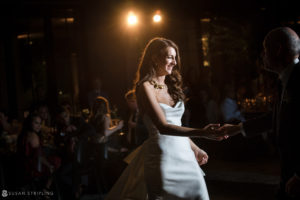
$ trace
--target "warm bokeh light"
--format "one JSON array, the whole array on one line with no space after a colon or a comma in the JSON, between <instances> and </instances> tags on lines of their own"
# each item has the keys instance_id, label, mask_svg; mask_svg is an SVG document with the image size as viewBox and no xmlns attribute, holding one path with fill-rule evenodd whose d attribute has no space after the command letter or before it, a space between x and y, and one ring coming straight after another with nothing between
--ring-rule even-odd
<instances>
[{"instance_id":1,"label":"warm bokeh light","mask_svg":"<svg viewBox=\"0 0 300 200\"><path fill-rule=\"evenodd\" d=\"M153 18L152 18L154 23L160 23L162 21L162 17L161 12L160 10L156 10L153 16Z\"/></svg>"},{"instance_id":2,"label":"warm bokeh light","mask_svg":"<svg viewBox=\"0 0 300 200\"><path fill-rule=\"evenodd\" d=\"M153 17L153 21L157 23L161 21L161 15L159 14L155 14Z\"/></svg>"},{"instance_id":3,"label":"warm bokeh light","mask_svg":"<svg viewBox=\"0 0 300 200\"><path fill-rule=\"evenodd\" d=\"M202 17L201 22L206 22L207 23L211 21L211 19L209 18L203 18Z\"/></svg>"},{"instance_id":4,"label":"warm bokeh light","mask_svg":"<svg viewBox=\"0 0 300 200\"><path fill-rule=\"evenodd\" d=\"M202 40L202 44L203 58L203 65L204 67L208 67L210 66L210 62L208 60L209 44L208 41L209 43L209 36L205 34L204 34L201 39Z\"/></svg>"},{"instance_id":5,"label":"warm bokeh light","mask_svg":"<svg viewBox=\"0 0 300 200\"><path fill-rule=\"evenodd\" d=\"M65 18L65 21L68 23L74 23L74 18L72 17L67 17L69 18Z\"/></svg>"},{"instance_id":6,"label":"warm bokeh light","mask_svg":"<svg viewBox=\"0 0 300 200\"><path fill-rule=\"evenodd\" d=\"M25 34L21 34L17 35L17 39L32 39L43 38L44 36L44 34L42 33L23 33Z\"/></svg>"},{"instance_id":7,"label":"warm bokeh light","mask_svg":"<svg viewBox=\"0 0 300 200\"><path fill-rule=\"evenodd\" d=\"M203 62L204 67L209 67L210 65L209 61L205 60Z\"/></svg>"},{"instance_id":8,"label":"warm bokeh light","mask_svg":"<svg viewBox=\"0 0 300 200\"><path fill-rule=\"evenodd\" d=\"M132 12L129 12L127 20L128 24L128 25L132 26L137 24L138 23L138 19L136 15Z\"/></svg>"}]
</instances>

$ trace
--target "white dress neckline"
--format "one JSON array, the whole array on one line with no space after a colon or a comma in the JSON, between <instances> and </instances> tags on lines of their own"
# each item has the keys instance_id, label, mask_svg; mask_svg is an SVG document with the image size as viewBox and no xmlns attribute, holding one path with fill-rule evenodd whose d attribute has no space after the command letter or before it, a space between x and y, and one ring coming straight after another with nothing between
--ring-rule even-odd
<instances>
[{"instance_id":1,"label":"white dress neckline","mask_svg":"<svg viewBox=\"0 0 300 200\"><path fill-rule=\"evenodd\" d=\"M179 102L178 100L174 106L168 105L169 104L159 102L160 105L164 105L171 108L175 108L179 105L178 104L182 102L180 99Z\"/></svg>"}]
</instances>

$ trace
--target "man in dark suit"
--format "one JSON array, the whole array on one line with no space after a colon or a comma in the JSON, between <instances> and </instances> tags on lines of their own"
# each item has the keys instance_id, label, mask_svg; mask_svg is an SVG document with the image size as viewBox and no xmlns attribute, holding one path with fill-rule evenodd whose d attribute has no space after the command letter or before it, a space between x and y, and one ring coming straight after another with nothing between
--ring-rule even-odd
<instances>
[{"instance_id":1,"label":"man in dark suit","mask_svg":"<svg viewBox=\"0 0 300 200\"><path fill-rule=\"evenodd\" d=\"M282 27L271 30L265 37L263 45L264 47L264 65L267 70L274 72L278 74L278 91L275 100L274 108L272 112L236 125L225 124L222 128L226 130L228 135L232 136L241 133L246 137L253 136L271 130L276 139L276 143L280 155L281 167L281 174L280 187L278 197L280 199L300 199L300 133L299 129L300 117L300 97L299 93L300 81L300 64L298 59L300 51L300 43L299 36L291 29L287 27Z\"/></svg>"}]
</instances>

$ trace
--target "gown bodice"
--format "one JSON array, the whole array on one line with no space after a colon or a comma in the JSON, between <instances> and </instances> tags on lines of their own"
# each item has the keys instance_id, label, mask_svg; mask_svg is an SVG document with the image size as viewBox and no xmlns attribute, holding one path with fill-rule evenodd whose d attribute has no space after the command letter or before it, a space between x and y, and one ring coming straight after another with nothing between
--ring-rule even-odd
<instances>
[{"instance_id":1,"label":"gown bodice","mask_svg":"<svg viewBox=\"0 0 300 200\"><path fill-rule=\"evenodd\" d=\"M133 152L131 157L133 157L125 171L108 195L106 200L113 200L117 199L128 200L155 200L159 199L164 200L209 200L208 194L204 178L203 177L204 173L199 166L191 147L190 140L188 137L161 134L147 114L143 114L143 121L148 131L149 137L138 150ZM184 101L178 101L173 107L162 103L159 104L165 115L167 123L179 126L181 126L181 118L184 112Z\"/></svg>"},{"instance_id":2,"label":"gown bodice","mask_svg":"<svg viewBox=\"0 0 300 200\"><path fill-rule=\"evenodd\" d=\"M166 120L168 124L172 124L174 125L181 126L181 119L184 112L185 107L184 106L184 102L182 101L178 101L173 107L169 105L163 103L159 103L159 104L163 111L165 115ZM154 137L161 133L159 133L159 132L148 115L146 114L144 114L143 119L143 121L148 131L149 135L149 137Z\"/></svg>"}]
</instances>

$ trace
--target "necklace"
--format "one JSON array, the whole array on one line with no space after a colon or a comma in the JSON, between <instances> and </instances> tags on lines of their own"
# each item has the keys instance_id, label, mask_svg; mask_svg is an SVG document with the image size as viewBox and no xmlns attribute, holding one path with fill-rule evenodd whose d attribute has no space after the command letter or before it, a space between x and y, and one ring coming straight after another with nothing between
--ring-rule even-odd
<instances>
[{"instance_id":1,"label":"necklace","mask_svg":"<svg viewBox=\"0 0 300 200\"><path fill-rule=\"evenodd\" d=\"M159 84L155 81L153 80L151 80L149 81L151 85L153 85L155 89L163 89L167 86L164 84Z\"/></svg>"}]
</instances>

